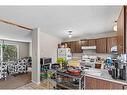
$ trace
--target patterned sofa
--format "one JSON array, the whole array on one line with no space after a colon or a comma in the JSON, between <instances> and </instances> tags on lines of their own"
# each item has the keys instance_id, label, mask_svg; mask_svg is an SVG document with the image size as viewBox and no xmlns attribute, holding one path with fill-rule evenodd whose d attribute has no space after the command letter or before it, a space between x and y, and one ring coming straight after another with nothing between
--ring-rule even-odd
<instances>
[{"instance_id":1,"label":"patterned sofa","mask_svg":"<svg viewBox=\"0 0 127 95\"><path fill-rule=\"evenodd\" d=\"M24 58L19 59L16 61L4 62L0 62L0 79L3 79L1 78L6 79L7 77L7 75L14 75L22 73L27 73L27 69L28 69L30 62L31 64L30 57L26 57Z\"/></svg>"},{"instance_id":2,"label":"patterned sofa","mask_svg":"<svg viewBox=\"0 0 127 95\"><path fill-rule=\"evenodd\" d=\"M5 80L7 77L7 63L3 62L0 62L0 79L4 78Z\"/></svg>"}]
</instances>

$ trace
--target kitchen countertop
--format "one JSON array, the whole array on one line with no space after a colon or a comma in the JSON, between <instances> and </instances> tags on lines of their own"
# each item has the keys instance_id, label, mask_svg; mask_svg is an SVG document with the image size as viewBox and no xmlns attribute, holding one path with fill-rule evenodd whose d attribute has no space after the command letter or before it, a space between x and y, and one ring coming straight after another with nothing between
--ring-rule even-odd
<instances>
[{"instance_id":1,"label":"kitchen countertop","mask_svg":"<svg viewBox=\"0 0 127 95\"><path fill-rule=\"evenodd\" d=\"M107 81L113 82L125 85L127 85L127 81L118 79L113 79L106 69L101 69L89 68L91 69L86 69L84 70L85 74L85 76L96 78L101 79Z\"/></svg>"}]
</instances>

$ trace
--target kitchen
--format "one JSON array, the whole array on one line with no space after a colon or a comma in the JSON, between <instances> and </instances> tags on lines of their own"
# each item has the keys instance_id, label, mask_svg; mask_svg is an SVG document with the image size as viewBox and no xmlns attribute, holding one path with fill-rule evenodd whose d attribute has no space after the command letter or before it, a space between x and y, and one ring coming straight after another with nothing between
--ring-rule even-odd
<instances>
[{"instance_id":1,"label":"kitchen","mask_svg":"<svg viewBox=\"0 0 127 95\"><path fill-rule=\"evenodd\" d=\"M103 37L98 37L90 39L84 39L68 41L64 41L60 44L58 46L58 50L62 48L70 48L71 53L72 55L72 59L70 60L68 60L68 66L65 71L62 70L61 72L67 72L69 67L70 71L72 69L73 72L68 72L72 74L73 74L77 72L79 70L81 74L82 73L85 73L83 78L84 78L83 83L84 86L82 88L82 81L79 83L81 87L78 89L127 89L127 67L126 62L127 62L126 58L126 53L127 47L126 43L127 41L126 36L127 28L126 30L127 20L126 22L127 14L127 7L125 6L123 6L117 21L114 22L117 22L117 33L115 34ZM66 86L61 86L61 88L66 88ZM72 34L72 31L69 31L69 33ZM60 56L58 56L58 58L63 58ZM82 79L78 79L81 80L83 80ZM77 61L77 65L76 63ZM77 68L78 66L78 70Z\"/></svg>"},{"instance_id":2,"label":"kitchen","mask_svg":"<svg viewBox=\"0 0 127 95\"><path fill-rule=\"evenodd\" d=\"M1 20L1 30L3 27L5 32L1 32L2 37L7 36L7 38L11 40L15 37L15 40L24 40L28 41L29 45L28 47L29 55L32 58L31 63L31 67L32 66L30 70L31 74L29 80L27 84L16 87L16 89L74 89L78 89L82 90L89 89L127 89L127 78L126 53L127 49L126 40L126 16L126 6L111 6L39 6L16 6L8 7L10 6L0 7L0 11L3 12L2 16L8 18L12 17L18 22L22 21L27 24L34 27L29 28L25 28L24 32L23 33L19 31L21 29L15 30L15 28L24 28L19 24L15 24L19 26L17 26L9 20ZM10 31L6 30L9 28L13 34L13 36L9 35ZM0 80L7 85L6 80ZM22 18L23 13L27 19ZM10 82L10 88L15 88L12 86ZM17 36L20 32L23 36L19 35ZM39 28L34 28L35 25ZM17 82L18 86L20 84ZM43 12L36 11L38 10ZM31 18L28 17L31 15ZM9 80L9 76L7 79Z\"/></svg>"},{"instance_id":3,"label":"kitchen","mask_svg":"<svg viewBox=\"0 0 127 95\"><path fill-rule=\"evenodd\" d=\"M127 85L127 5L127 0L61 0L10 0L2 0L0 4L0 45L0 94L15 95L19 94L22 95L33 95L37 94L52 95L97 95L101 94L108 95L126 95Z\"/></svg>"}]
</instances>

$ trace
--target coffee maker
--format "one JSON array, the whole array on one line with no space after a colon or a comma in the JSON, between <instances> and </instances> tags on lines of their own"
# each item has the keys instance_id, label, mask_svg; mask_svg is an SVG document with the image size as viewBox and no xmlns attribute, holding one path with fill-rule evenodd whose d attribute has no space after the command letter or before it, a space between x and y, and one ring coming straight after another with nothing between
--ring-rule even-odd
<instances>
[{"instance_id":1,"label":"coffee maker","mask_svg":"<svg viewBox=\"0 0 127 95\"><path fill-rule=\"evenodd\" d=\"M112 78L117 79L126 80L127 82L127 64L126 63L122 63L121 60L115 60L113 63L112 74Z\"/></svg>"}]
</instances>

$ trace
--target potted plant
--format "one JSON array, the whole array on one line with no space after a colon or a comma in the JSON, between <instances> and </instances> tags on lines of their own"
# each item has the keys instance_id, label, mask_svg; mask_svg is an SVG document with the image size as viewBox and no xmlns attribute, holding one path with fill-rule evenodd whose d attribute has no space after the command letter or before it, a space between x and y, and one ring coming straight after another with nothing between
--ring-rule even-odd
<instances>
[{"instance_id":1,"label":"potted plant","mask_svg":"<svg viewBox=\"0 0 127 95\"><path fill-rule=\"evenodd\" d=\"M65 58L57 58L57 63L60 64L61 69L68 67L67 66L67 62Z\"/></svg>"}]
</instances>

